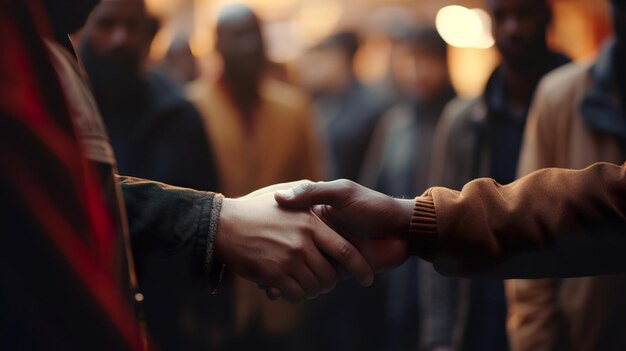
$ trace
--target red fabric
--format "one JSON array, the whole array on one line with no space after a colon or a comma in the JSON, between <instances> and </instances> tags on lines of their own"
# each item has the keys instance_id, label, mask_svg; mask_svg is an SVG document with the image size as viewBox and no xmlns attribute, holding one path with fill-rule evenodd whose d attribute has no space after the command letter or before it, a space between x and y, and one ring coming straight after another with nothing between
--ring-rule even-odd
<instances>
[{"instance_id":1,"label":"red fabric","mask_svg":"<svg viewBox=\"0 0 626 351\"><path fill-rule=\"evenodd\" d=\"M42 18L41 14L32 13L39 7L36 0L1 2L0 7L0 78L0 109L3 129L0 133L0 171L3 179L18 193L36 221L66 261L71 270L88 290L95 302L101 307L103 318L108 318L133 350L141 350L145 348L135 317L112 274L115 234L111 215L105 204L95 173L83 155L71 122L65 100L33 18ZM56 184L54 179L45 178L60 175ZM51 107L50 101L58 103Z\"/></svg>"}]
</instances>

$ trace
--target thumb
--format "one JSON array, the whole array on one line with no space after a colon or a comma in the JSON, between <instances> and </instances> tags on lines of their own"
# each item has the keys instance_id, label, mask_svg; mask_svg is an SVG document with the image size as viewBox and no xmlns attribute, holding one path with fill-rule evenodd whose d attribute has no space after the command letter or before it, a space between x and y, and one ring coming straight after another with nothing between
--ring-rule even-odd
<instances>
[{"instance_id":1,"label":"thumb","mask_svg":"<svg viewBox=\"0 0 626 351\"><path fill-rule=\"evenodd\" d=\"M275 200L282 206L292 208L307 208L316 205L330 205L334 207L341 207L341 205L350 194L351 190L350 182L346 180L339 180L330 182L304 182L290 189L277 191L275 194Z\"/></svg>"}]
</instances>

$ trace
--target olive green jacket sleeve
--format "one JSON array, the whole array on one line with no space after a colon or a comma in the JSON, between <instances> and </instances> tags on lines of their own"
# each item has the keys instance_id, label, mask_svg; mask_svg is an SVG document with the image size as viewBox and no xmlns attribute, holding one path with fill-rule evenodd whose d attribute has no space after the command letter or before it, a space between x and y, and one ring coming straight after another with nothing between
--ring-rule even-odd
<instances>
[{"instance_id":1,"label":"olive green jacket sleeve","mask_svg":"<svg viewBox=\"0 0 626 351\"><path fill-rule=\"evenodd\" d=\"M162 260L185 257L189 263L189 268L199 277L208 278L208 283L216 283L216 274L220 273L219 264L214 259L213 239L216 233L222 199L222 195L207 192L175 187L156 182L127 177L118 177L122 189L128 222L135 262L142 262L148 256Z\"/></svg>"},{"instance_id":2,"label":"olive green jacket sleeve","mask_svg":"<svg viewBox=\"0 0 626 351\"><path fill-rule=\"evenodd\" d=\"M413 252L433 261L436 269L444 275L471 276L479 275L496 278L527 278L560 277L626 273L626 177L626 164L621 166L605 163L598 163L582 170L548 169L538 171L505 186L500 185L490 179L479 179L469 183L460 192L442 188L432 188L416 200L415 210L411 221L411 245Z\"/></svg>"}]
</instances>

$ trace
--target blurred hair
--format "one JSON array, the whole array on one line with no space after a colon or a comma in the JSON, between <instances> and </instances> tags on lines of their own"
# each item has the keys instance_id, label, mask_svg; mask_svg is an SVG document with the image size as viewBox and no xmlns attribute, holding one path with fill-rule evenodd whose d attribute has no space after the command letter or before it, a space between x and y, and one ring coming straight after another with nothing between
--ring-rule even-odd
<instances>
[{"instance_id":1,"label":"blurred hair","mask_svg":"<svg viewBox=\"0 0 626 351\"><path fill-rule=\"evenodd\" d=\"M325 49L330 48L339 49L345 52L345 53L350 60L353 59L360 46L360 39L357 33L353 31L340 31L328 37L318 44L315 48L320 49Z\"/></svg>"}]
</instances>

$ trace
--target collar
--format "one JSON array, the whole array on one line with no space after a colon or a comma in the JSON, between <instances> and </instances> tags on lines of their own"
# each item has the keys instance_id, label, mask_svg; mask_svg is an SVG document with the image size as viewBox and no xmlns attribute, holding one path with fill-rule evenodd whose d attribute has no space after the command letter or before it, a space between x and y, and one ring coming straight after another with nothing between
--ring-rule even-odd
<instances>
[{"instance_id":1,"label":"collar","mask_svg":"<svg viewBox=\"0 0 626 351\"><path fill-rule=\"evenodd\" d=\"M528 101L528 105L522 116L524 118L520 118L519 113L516 113L509 108L506 101L506 92L504 80L504 75L502 70L502 66L498 66L491 75L487 83L483 97L484 102L490 115L495 114L495 115L509 117L515 120L523 120L527 114L531 101ZM543 68L545 74L569 62L569 59L563 55L555 52L550 51L546 54Z\"/></svg>"},{"instance_id":2,"label":"collar","mask_svg":"<svg viewBox=\"0 0 626 351\"><path fill-rule=\"evenodd\" d=\"M590 68L588 72L591 79L590 85L583 96L580 107L581 115L583 120L588 127L593 130L617 136L626 142L626 121L617 83L617 71L616 67L617 55L617 45L615 39L610 39L603 46L596 61Z\"/></svg>"},{"instance_id":3,"label":"collar","mask_svg":"<svg viewBox=\"0 0 626 351\"><path fill-rule=\"evenodd\" d=\"M506 99L504 79L502 69L499 65L492 74L488 80L486 86L484 93L483 98L487 107L489 111L500 113L507 114L508 108L506 103Z\"/></svg>"}]
</instances>

